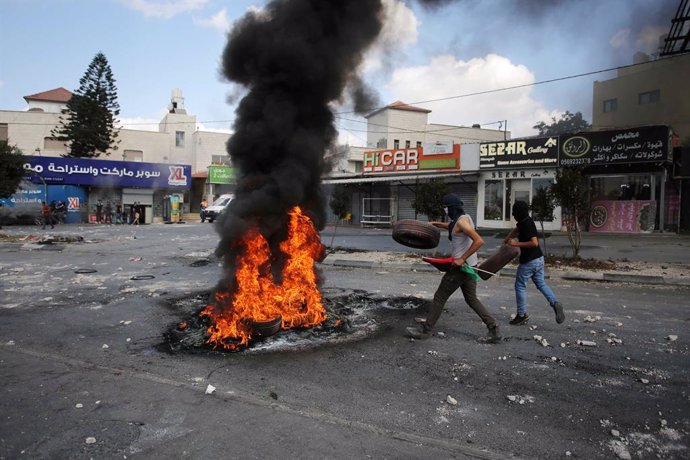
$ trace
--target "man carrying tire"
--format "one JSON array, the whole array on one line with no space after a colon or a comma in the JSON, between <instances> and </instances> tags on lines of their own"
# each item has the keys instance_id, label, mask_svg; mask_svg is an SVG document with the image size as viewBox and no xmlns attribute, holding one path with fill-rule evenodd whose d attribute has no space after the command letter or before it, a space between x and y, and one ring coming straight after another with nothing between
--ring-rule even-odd
<instances>
[{"instance_id":1,"label":"man carrying tire","mask_svg":"<svg viewBox=\"0 0 690 460\"><path fill-rule=\"evenodd\" d=\"M446 194L442 201L444 209L449 218L449 222L429 222L434 226L448 230L448 235L451 245L453 261L451 269L444 275L434 296L431 308L426 319L421 321L420 327L406 327L406 335L415 339L425 339L431 337L433 328L438 320L449 297L460 287L466 303L473 309L486 325L488 329L487 341L494 343L500 341L501 337L497 323L477 297L476 292L477 287L476 274L470 267L475 266L478 262L476 252L484 243L480 235L476 232L472 218L463 210L463 203L456 194Z\"/></svg>"}]
</instances>

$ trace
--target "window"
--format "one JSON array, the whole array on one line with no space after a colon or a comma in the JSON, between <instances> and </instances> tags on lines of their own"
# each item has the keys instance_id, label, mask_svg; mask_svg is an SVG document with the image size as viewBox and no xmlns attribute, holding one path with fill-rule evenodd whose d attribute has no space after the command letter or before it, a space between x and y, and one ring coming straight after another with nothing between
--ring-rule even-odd
<instances>
[{"instance_id":1,"label":"window","mask_svg":"<svg viewBox=\"0 0 690 460\"><path fill-rule=\"evenodd\" d=\"M416 143L416 147L418 148L422 147L422 143L421 141L417 141Z\"/></svg>"},{"instance_id":2,"label":"window","mask_svg":"<svg viewBox=\"0 0 690 460\"><path fill-rule=\"evenodd\" d=\"M410 140L406 140L405 143L405 148L408 148L409 149L411 145L411 144Z\"/></svg>"},{"instance_id":3,"label":"window","mask_svg":"<svg viewBox=\"0 0 690 460\"><path fill-rule=\"evenodd\" d=\"M660 98L660 90L655 90L649 92L639 93L638 98L638 102L640 105L659 102Z\"/></svg>"},{"instance_id":4,"label":"window","mask_svg":"<svg viewBox=\"0 0 690 460\"><path fill-rule=\"evenodd\" d=\"M381 149L385 149L387 146L387 138L381 138L377 141L376 148Z\"/></svg>"},{"instance_id":5,"label":"window","mask_svg":"<svg viewBox=\"0 0 690 460\"><path fill-rule=\"evenodd\" d=\"M397 149L401 148L400 147L400 141L398 139L394 139L394 147L392 148Z\"/></svg>"},{"instance_id":6,"label":"window","mask_svg":"<svg viewBox=\"0 0 690 460\"><path fill-rule=\"evenodd\" d=\"M51 137L44 137L44 150L52 152L68 152L67 143L67 139L63 138Z\"/></svg>"},{"instance_id":7,"label":"window","mask_svg":"<svg viewBox=\"0 0 690 460\"><path fill-rule=\"evenodd\" d=\"M354 164L356 173L362 173L363 163L362 161L355 161Z\"/></svg>"},{"instance_id":8,"label":"window","mask_svg":"<svg viewBox=\"0 0 690 460\"><path fill-rule=\"evenodd\" d=\"M503 196L504 180L485 180L484 219L487 220L502 220L503 216L502 210L503 204Z\"/></svg>"},{"instance_id":9,"label":"window","mask_svg":"<svg viewBox=\"0 0 690 460\"><path fill-rule=\"evenodd\" d=\"M183 131L176 131L175 134L175 143L176 147L184 147L185 145L185 132Z\"/></svg>"},{"instance_id":10,"label":"window","mask_svg":"<svg viewBox=\"0 0 690 460\"><path fill-rule=\"evenodd\" d=\"M123 161L142 162L143 162L143 152L138 150L124 150L123 155Z\"/></svg>"},{"instance_id":11,"label":"window","mask_svg":"<svg viewBox=\"0 0 690 460\"><path fill-rule=\"evenodd\" d=\"M6 123L0 123L0 141L7 141L9 140L8 135L8 124Z\"/></svg>"},{"instance_id":12,"label":"window","mask_svg":"<svg viewBox=\"0 0 690 460\"><path fill-rule=\"evenodd\" d=\"M613 112L617 111L617 99L611 99L603 101L603 112L606 113Z\"/></svg>"},{"instance_id":13,"label":"window","mask_svg":"<svg viewBox=\"0 0 690 460\"><path fill-rule=\"evenodd\" d=\"M229 155L225 154L214 154L216 155L212 155L211 163L214 165L222 165L231 166L232 164L231 160Z\"/></svg>"}]
</instances>

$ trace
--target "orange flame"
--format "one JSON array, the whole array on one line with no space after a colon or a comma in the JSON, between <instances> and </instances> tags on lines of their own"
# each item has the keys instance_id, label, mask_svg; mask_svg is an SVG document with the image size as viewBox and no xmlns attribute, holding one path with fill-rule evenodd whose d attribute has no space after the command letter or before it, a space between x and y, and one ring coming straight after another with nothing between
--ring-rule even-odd
<instances>
[{"instance_id":1,"label":"orange flame","mask_svg":"<svg viewBox=\"0 0 690 460\"><path fill-rule=\"evenodd\" d=\"M326 315L317 284L314 262L322 259L325 249L311 220L303 214L299 207L294 207L289 212L288 238L280 244L280 250L288 257L282 272L282 284L275 284L271 269L271 262L275 260L265 239L256 228L250 229L240 243L246 248L238 258L235 272L237 287L234 293L216 293L214 305L209 305L200 313L210 317L212 324L208 330L211 335L206 343L232 350L248 343L252 335L251 321L270 321L282 315L282 329L314 326L324 322Z\"/></svg>"}]
</instances>

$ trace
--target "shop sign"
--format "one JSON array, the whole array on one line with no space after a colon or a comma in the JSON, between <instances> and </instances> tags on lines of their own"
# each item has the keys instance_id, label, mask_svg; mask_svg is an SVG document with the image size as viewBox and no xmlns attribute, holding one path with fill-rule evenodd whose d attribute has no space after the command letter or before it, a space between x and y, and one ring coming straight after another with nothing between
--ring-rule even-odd
<instances>
[{"instance_id":1,"label":"shop sign","mask_svg":"<svg viewBox=\"0 0 690 460\"><path fill-rule=\"evenodd\" d=\"M372 174L411 173L423 171L430 172L459 171L460 163L460 144L443 144L445 152L440 151L438 147L428 151L423 147L400 149L369 151L363 153L363 175Z\"/></svg>"},{"instance_id":2,"label":"shop sign","mask_svg":"<svg viewBox=\"0 0 690 460\"><path fill-rule=\"evenodd\" d=\"M548 137L546 138L521 139L486 143L481 143L479 147L479 163L480 169L502 169L556 167L558 163L558 137Z\"/></svg>"},{"instance_id":3,"label":"shop sign","mask_svg":"<svg viewBox=\"0 0 690 460\"><path fill-rule=\"evenodd\" d=\"M44 157L24 156L25 179L29 180L34 183L41 183L67 185L85 185L105 187L130 187L160 189L191 189L191 165L168 164L99 160L78 158Z\"/></svg>"},{"instance_id":4,"label":"shop sign","mask_svg":"<svg viewBox=\"0 0 690 460\"><path fill-rule=\"evenodd\" d=\"M235 177L235 169L227 166L208 166L208 183L217 184L230 184L234 183Z\"/></svg>"},{"instance_id":5,"label":"shop sign","mask_svg":"<svg viewBox=\"0 0 690 460\"><path fill-rule=\"evenodd\" d=\"M586 166L627 163L658 162L670 160L669 137L671 132L667 126L647 126L628 129L578 133L572 136L561 136L561 147L560 166L582 165Z\"/></svg>"}]
</instances>

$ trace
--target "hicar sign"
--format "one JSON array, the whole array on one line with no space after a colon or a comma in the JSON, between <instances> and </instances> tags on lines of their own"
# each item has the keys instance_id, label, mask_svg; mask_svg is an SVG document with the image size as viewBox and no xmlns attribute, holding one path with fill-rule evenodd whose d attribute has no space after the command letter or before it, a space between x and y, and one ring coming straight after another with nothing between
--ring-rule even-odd
<instances>
[{"instance_id":1,"label":"hicar sign","mask_svg":"<svg viewBox=\"0 0 690 460\"><path fill-rule=\"evenodd\" d=\"M418 148L409 149L389 150L365 152L363 162L363 171L368 172L401 171L417 170L419 167L419 159L420 153Z\"/></svg>"}]
</instances>

